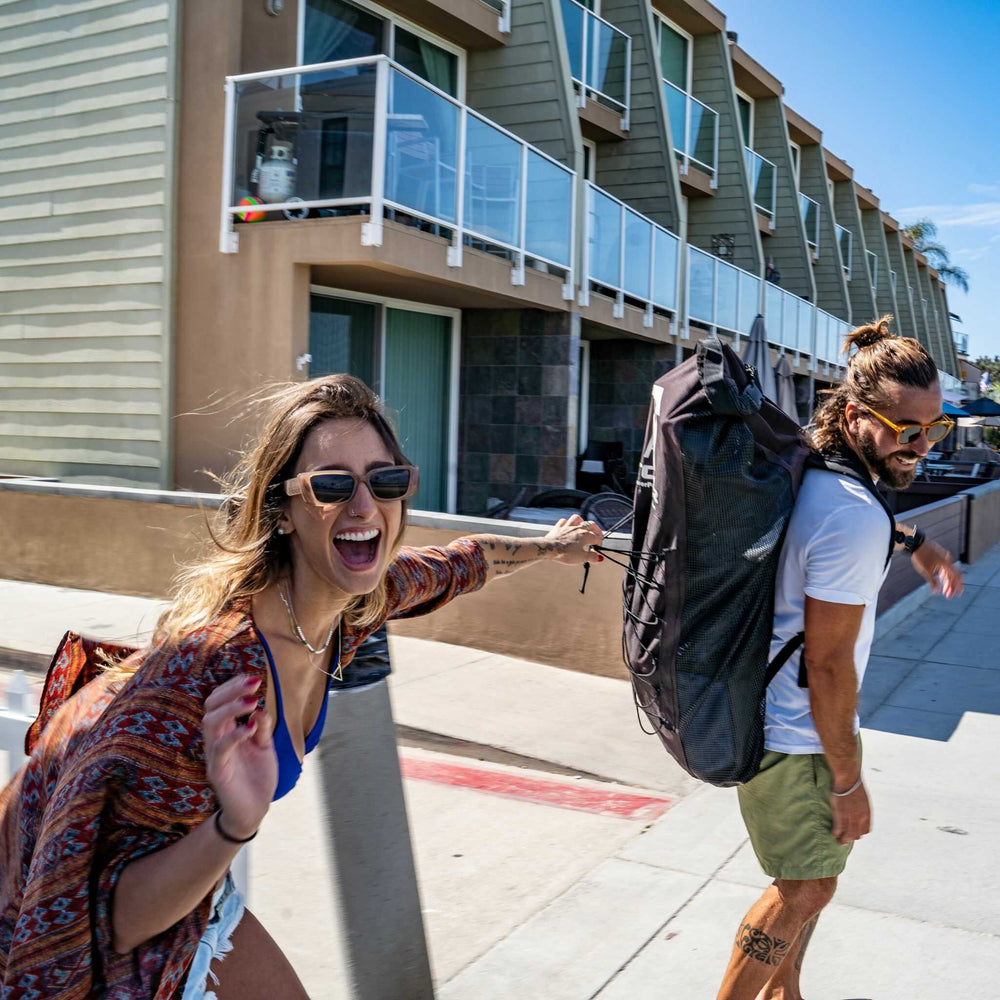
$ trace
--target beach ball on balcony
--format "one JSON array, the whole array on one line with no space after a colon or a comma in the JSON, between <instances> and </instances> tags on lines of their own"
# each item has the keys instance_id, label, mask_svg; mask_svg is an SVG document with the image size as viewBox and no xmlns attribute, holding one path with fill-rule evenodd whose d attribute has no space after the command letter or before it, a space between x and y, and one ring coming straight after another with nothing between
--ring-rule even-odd
<instances>
[{"instance_id":1,"label":"beach ball on balcony","mask_svg":"<svg viewBox=\"0 0 1000 1000\"><path fill-rule=\"evenodd\" d=\"M267 158L260 168L257 185L258 196L264 201L270 203L279 203L287 201L295 192L296 170L292 144L284 142L273 142L268 151Z\"/></svg>"},{"instance_id":2,"label":"beach ball on balcony","mask_svg":"<svg viewBox=\"0 0 1000 1000\"><path fill-rule=\"evenodd\" d=\"M266 214L264 211L245 211L236 214L239 220L245 222L255 222L264 219ZM250 196L241 198L238 202L238 206L259 206L264 203L258 198Z\"/></svg>"}]
</instances>

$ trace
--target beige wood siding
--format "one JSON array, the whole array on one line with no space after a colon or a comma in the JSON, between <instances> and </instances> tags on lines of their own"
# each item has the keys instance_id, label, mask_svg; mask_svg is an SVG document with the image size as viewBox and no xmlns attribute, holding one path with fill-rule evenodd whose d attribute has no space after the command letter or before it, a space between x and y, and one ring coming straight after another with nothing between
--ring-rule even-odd
<instances>
[{"instance_id":1,"label":"beige wood siding","mask_svg":"<svg viewBox=\"0 0 1000 1000\"><path fill-rule=\"evenodd\" d=\"M167 485L171 246L170 221L173 156L175 33L178 0L50 0L6 3L0 9L0 472L93 482Z\"/></svg>"}]
</instances>

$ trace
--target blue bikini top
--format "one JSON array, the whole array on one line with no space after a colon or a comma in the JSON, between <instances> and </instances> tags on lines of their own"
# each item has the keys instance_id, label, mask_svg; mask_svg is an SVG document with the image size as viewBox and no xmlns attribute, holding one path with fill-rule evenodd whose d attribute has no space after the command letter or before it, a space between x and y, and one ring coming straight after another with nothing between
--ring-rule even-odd
<instances>
[{"instance_id":1,"label":"blue bikini top","mask_svg":"<svg viewBox=\"0 0 1000 1000\"><path fill-rule=\"evenodd\" d=\"M284 717L282 697L279 678L270 649L264 636L258 632L258 636L267 656L274 685L276 699L277 719L272 738L278 762L278 782L272 801L277 801L294 788L301 774L302 764L297 755ZM305 755L312 752L319 743L325 723L331 683L331 677L316 721L306 736L304 746ZM332 667L331 674L335 672L339 662L340 643L338 641Z\"/></svg>"}]
</instances>

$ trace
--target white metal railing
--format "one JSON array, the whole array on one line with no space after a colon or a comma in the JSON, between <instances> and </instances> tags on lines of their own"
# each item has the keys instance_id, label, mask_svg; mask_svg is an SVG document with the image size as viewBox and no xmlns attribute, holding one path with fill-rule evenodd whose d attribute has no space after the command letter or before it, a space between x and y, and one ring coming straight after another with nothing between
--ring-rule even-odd
<instances>
[{"instance_id":1,"label":"white metal railing","mask_svg":"<svg viewBox=\"0 0 1000 1000\"><path fill-rule=\"evenodd\" d=\"M510 33L511 0L482 0L483 3L490 7L498 13L498 30L503 33Z\"/></svg>"},{"instance_id":2,"label":"white metal railing","mask_svg":"<svg viewBox=\"0 0 1000 1000\"><path fill-rule=\"evenodd\" d=\"M637 212L588 181L580 301L581 306L588 306L590 289L596 284L615 293L614 317L624 317L624 301L626 297L642 302L646 307L645 326L652 326L654 306L674 313L677 309L680 241L676 235Z\"/></svg>"},{"instance_id":3,"label":"white metal railing","mask_svg":"<svg viewBox=\"0 0 1000 1000\"><path fill-rule=\"evenodd\" d=\"M24 747L25 735L34 718L31 712L31 691L25 674L19 670L14 672L7 683L0 709L0 751L7 751L7 772L0 771L0 788L4 785L25 760Z\"/></svg>"},{"instance_id":4,"label":"white metal railing","mask_svg":"<svg viewBox=\"0 0 1000 1000\"><path fill-rule=\"evenodd\" d=\"M761 278L688 244L687 293L687 312L689 318L716 328L746 335L760 310Z\"/></svg>"},{"instance_id":5,"label":"white metal railing","mask_svg":"<svg viewBox=\"0 0 1000 1000\"><path fill-rule=\"evenodd\" d=\"M771 227L773 230L776 207L776 191L777 169L774 163L753 150L749 147L745 147L746 166L749 178L750 188L754 198L755 207L769 219Z\"/></svg>"},{"instance_id":6,"label":"white metal railing","mask_svg":"<svg viewBox=\"0 0 1000 1000\"><path fill-rule=\"evenodd\" d=\"M837 239L846 280L850 281L852 276L852 256L853 236L850 230L836 223Z\"/></svg>"},{"instance_id":7,"label":"white metal railing","mask_svg":"<svg viewBox=\"0 0 1000 1000\"><path fill-rule=\"evenodd\" d=\"M953 331L953 341L957 352L964 355L968 355L969 341L969 333L962 331Z\"/></svg>"},{"instance_id":8,"label":"white metal railing","mask_svg":"<svg viewBox=\"0 0 1000 1000\"><path fill-rule=\"evenodd\" d=\"M227 77L220 251L230 253L239 251L234 222L283 211L292 219L311 214L368 213L361 235L364 245L380 245L386 211L449 234L448 264L461 267L463 246L471 242L509 253L514 264L512 283L523 284L526 258L548 265L565 274L564 297L573 297L573 251L576 239L576 174L557 161L383 55Z\"/></svg>"},{"instance_id":9,"label":"white metal railing","mask_svg":"<svg viewBox=\"0 0 1000 1000\"><path fill-rule=\"evenodd\" d=\"M580 89L580 104L585 107L588 97L602 101L622 113L621 129L629 129L631 70L631 37L575 0L561 0L561 5L572 78Z\"/></svg>"},{"instance_id":10,"label":"white metal railing","mask_svg":"<svg viewBox=\"0 0 1000 1000\"><path fill-rule=\"evenodd\" d=\"M818 256L820 237L820 206L818 202L806 195L800 193L800 208L805 229L807 242L812 251L814 256Z\"/></svg>"},{"instance_id":11,"label":"white metal railing","mask_svg":"<svg viewBox=\"0 0 1000 1000\"><path fill-rule=\"evenodd\" d=\"M717 184L719 117L717 112L663 78L667 109L675 148L682 161L682 173L686 173L691 161L711 174L713 187Z\"/></svg>"},{"instance_id":12,"label":"white metal railing","mask_svg":"<svg viewBox=\"0 0 1000 1000\"><path fill-rule=\"evenodd\" d=\"M878 270L879 262L877 254L872 251L865 249L868 268L873 288L876 292L878 288Z\"/></svg>"}]
</instances>

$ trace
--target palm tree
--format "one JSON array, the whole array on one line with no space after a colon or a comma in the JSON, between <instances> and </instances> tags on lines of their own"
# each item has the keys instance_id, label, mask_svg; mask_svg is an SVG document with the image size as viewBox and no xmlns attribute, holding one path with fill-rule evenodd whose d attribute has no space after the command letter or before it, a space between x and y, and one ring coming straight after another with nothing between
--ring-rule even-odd
<instances>
[{"instance_id":1,"label":"palm tree","mask_svg":"<svg viewBox=\"0 0 1000 1000\"><path fill-rule=\"evenodd\" d=\"M968 273L959 266L951 264L949 252L941 243L937 242L937 225L929 219L923 218L903 227L902 231L904 235L914 242L915 248L926 256L931 264L937 271L942 279L968 292Z\"/></svg>"}]
</instances>

